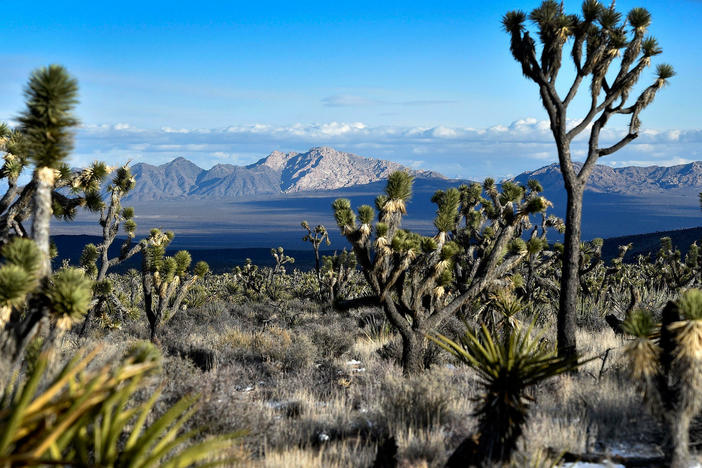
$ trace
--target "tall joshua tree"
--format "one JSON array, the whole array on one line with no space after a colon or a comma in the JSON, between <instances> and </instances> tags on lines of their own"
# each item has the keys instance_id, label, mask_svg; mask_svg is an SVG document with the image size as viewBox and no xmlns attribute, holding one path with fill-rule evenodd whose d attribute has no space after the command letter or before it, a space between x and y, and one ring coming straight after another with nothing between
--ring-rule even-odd
<instances>
[{"instance_id":1,"label":"tall joshua tree","mask_svg":"<svg viewBox=\"0 0 702 468\"><path fill-rule=\"evenodd\" d=\"M638 137L640 123L639 114L653 101L656 94L674 74L673 68L666 64L658 65L654 82L642 91L633 103L629 104L630 93L652 58L662 52L655 38L645 35L652 19L650 13L642 8L634 8L625 16L615 10L614 0L609 8L594 0L585 0L582 5L582 16L564 14L562 3L546 0L527 16L535 25L541 46L541 54L537 59L537 47L525 25L527 14L519 10L508 12L501 21L510 38L510 49L514 58L521 66L523 75L538 85L542 103L548 113L567 195L566 228L557 333L559 354L566 355L576 352L575 320L579 280L578 275L583 193L589 177L599 158L614 153ZM611 146L601 147L599 140L601 132L611 118L620 115L628 116L629 121L627 134ZM568 129L569 108L584 81L590 78L589 95L589 107L585 116L580 116L577 124ZM569 39L573 39L570 54L575 71L574 77L564 97L557 92L557 78L562 66L563 49ZM583 166L575 165L571 157L571 142L586 129L589 133L587 156Z\"/></svg>"},{"instance_id":2,"label":"tall joshua tree","mask_svg":"<svg viewBox=\"0 0 702 468\"><path fill-rule=\"evenodd\" d=\"M32 236L42 254L39 278L47 277L51 271L49 251L49 227L52 214L52 193L56 179L56 171L67 157L73 146L72 128L79 123L71 113L77 101L78 82L69 75L62 66L52 65L46 68L39 69L33 73L25 90L26 108L19 118L20 130L24 137L26 153L35 165L33 180L36 186L32 226Z\"/></svg>"},{"instance_id":3,"label":"tall joshua tree","mask_svg":"<svg viewBox=\"0 0 702 468\"><path fill-rule=\"evenodd\" d=\"M79 269L64 269L52 276L49 253L49 237L50 217L59 209L69 216L76 204L85 204L87 200L71 200L54 192L58 181L74 180L76 189L90 190L93 206L96 200L93 188L102 175L92 171L69 175L64 162L72 146L72 129L77 123L71 112L76 101L77 83L62 67L54 65L33 72L25 91L26 108L19 116L19 129L12 132L4 143L4 148L14 152L5 154L1 177L8 177L8 191L0 203L4 212L0 221L4 225L10 218L18 237L26 237L20 223L28 213L32 215L32 240L15 238L5 243L0 252L1 263L0 268L0 375L21 356L26 345L36 333L40 323L48 319L52 328L60 333L83 315L91 300L92 284ZM20 191L16 186L17 176L23 167L32 162L35 168L32 181ZM7 234L1 227L0 233Z\"/></svg>"}]
</instances>

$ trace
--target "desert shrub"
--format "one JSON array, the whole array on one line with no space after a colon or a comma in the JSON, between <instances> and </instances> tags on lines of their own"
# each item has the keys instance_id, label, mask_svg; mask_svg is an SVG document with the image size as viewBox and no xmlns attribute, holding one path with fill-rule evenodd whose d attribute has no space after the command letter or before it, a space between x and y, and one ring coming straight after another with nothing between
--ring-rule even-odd
<instances>
[{"instance_id":1,"label":"desert shrub","mask_svg":"<svg viewBox=\"0 0 702 468\"><path fill-rule=\"evenodd\" d=\"M420 375L407 378L399 378L395 376L391 376L383 382L381 387L382 397L381 405L383 417L388 424L397 424L420 428L426 428L448 422L452 416L449 409L451 401L456 396L451 393L451 389L436 381L430 375Z\"/></svg>"},{"instance_id":2,"label":"desert shrub","mask_svg":"<svg viewBox=\"0 0 702 468\"><path fill-rule=\"evenodd\" d=\"M207 288L201 285L196 285L189 290L184 301L184 303L190 308L198 308L203 306L210 298L210 293Z\"/></svg>"},{"instance_id":3,"label":"desert shrub","mask_svg":"<svg viewBox=\"0 0 702 468\"><path fill-rule=\"evenodd\" d=\"M349 350L353 345L355 341L355 336L346 329L338 326L328 326L323 323L312 328L310 335L311 340L321 353L326 356L335 358L341 356Z\"/></svg>"}]
</instances>

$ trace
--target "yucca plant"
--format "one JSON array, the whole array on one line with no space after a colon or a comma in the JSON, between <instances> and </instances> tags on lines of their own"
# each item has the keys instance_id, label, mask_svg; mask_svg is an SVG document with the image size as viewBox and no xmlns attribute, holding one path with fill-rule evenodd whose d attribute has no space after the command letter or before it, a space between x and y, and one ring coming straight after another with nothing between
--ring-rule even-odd
<instances>
[{"instance_id":1,"label":"yucca plant","mask_svg":"<svg viewBox=\"0 0 702 468\"><path fill-rule=\"evenodd\" d=\"M0 400L0 466L62 465L92 467L164 467L209 466L230 463L232 459L216 455L231 448L238 434L224 435L196 443L197 431L179 432L195 411L197 397L186 396L146 427L147 419L161 392L155 392L146 402L134 404L134 396L146 378L160 368L160 354L150 343L139 343L130 350L122 362L116 367L104 366L95 371L85 371L101 349L97 348L85 356L74 358L64 366L60 373L42 388L48 360L45 354L40 357L35 368L25 381L6 389Z\"/></svg>"},{"instance_id":2,"label":"yucca plant","mask_svg":"<svg viewBox=\"0 0 702 468\"><path fill-rule=\"evenodd\" d=\"M662 324L657 324L650 312L640 310L629 315L623 325L624 330L634 337L624 350L629 361L630 375L643 392L645 401L651 409L667 426L664 448L668 466L680 468L689 466L689 430L691 421L702 409L702 290L691 289L683 293L677 301L668 303L662 312Z\"/></svg>"},{"instance_id":3,"label":"yucca plant","mask_svg":"<svg viewBox=\"0 0 702 468\"><path fill-rule=\"evenodd\" d=\"M477 397L475 415L478 419L477 435L467 441L474 440L474 449L467 459L458 460L456 456L449 460L448 466L480 466L485 464L509 462L517 447L517 443L523 432L533 400L528 394L528 389L550 378L576 368L579 364L575 357L561 358L555 351L543 345L540 335L533 336L533 323L528 327L518 327L501 340L495 338L484 324L477 333L469 330L456 342L442 335L428 336L431 340L477 372L482 393Z\"/></svg>"}]
</instances>

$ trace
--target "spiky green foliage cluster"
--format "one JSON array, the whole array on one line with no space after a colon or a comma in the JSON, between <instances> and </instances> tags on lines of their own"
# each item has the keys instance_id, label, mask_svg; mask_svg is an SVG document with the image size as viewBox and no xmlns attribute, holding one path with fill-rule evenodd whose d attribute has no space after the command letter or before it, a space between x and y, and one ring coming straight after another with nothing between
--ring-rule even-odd
<instances>
[{"instance_id":1,"label":"spiky green foliage cluster","mask_svg":"<svg viewBox=\"0 0 702 468\"><path fill-rule=\"evenodd\" d=\"M8 310L13 307L19 307L23 305L27 295L37 287L37 274L41 260L41 255L37 246L32 240L23 238L16 238L1 248L0 252L3 262L0 271L0 309L4 307L6 312L0 314L0 324L9 318Z\"/></svg>"},{"instance_id":2,"label":"spiky green foliage cluster","mask_svg":"<svg viewBox=\"0 0 702 468\"><path fill-rule=\"evenodd\" d=\"M409 173L402 171L397 171L390 174L385 190L385 192L389 200L400 200L406 203L411 198L413 178Z\"/></svg>"},{"instance_id":3,"label":"spiky green foliage cluster","mask_svg":"<svg viewBox=\"0 0 702 468\"><path fill-rule=\"evenodd\" d=\"M209 271L209 266L206 262L202 261L198 261L200 262L197 262L193 270L193 274L196 276L201 278L205 276Z\"/></svg>"},{"instance_id":4,"label":"spiky green foliage cluster","mask_svg":"<svg viewBox=\"0 0 702 468\"><path fill-rule=\"evenodd\" d=\"M52 312L58 319L68 320L72 323L74 323L82 318L89 308L92 297L93 282L87 277L82 269L78 268L68 268L59 271L53 276L46 290L45 295L49 301Z\"/></svg>"},{"instance_id":5,"label":"spiky green foliage cluster","mask_svg":"<svg viewBox=\"0 0 702 468\"><path fill-rule=\"evenodd\" d=\"M79 260L79 264L91 277L95 277L97 274L97 267L96 263L98 258L98 252L97 248L94 244L90 243L84 247Z\"/></svg>"},{"instance_id":6,"label":"spiky green foliage cluster","mask_svg":"<svg viewBox=\"0 0 702 468\"><path fill-rule=\"evenodd\" d=\"M124 193L131 191L135 186L135 178L132 176L131 171L128 166L123 166L117 168L115 172L115 176L113 177L111 189L118 190Z\"/></svg>"},{"instance_id":7,"label":"spiky green foliage cluster","mask_svg":"<svg viewBox=\"0 0 702 468\"><path fill-rule=\"evenodd\" d=\"M456 230L459 219L459 210L461 199L461 194L457 188L452 188L445 191L438 190L432 198L432 202L438 206L437 214L433 224L439 232L451 232Z\"/></svg>"},{"instance_id":8,"label":"spiky green foliage cluster","mask_svg":"<svg viewBox=\"0 0 702 468\"><path fill-rule=\"evenodd\" d=\"M192 261L190 253L184 250L181 250L176 253L173 258L175 262L176 266L175 274L181 278L184 276Z\"/></svg>"},{"instance_id":9,"label":"spiky green foliage cluster","mask_svg":"<svg viewBox=\"0 0 702 468\"><path fill-rule=\"evenodd\" d=\"M465 364L475 369L480 378L479 382L482 389L481 395L476 398L477 404L475 414L478 418L478 441L479 449L485 461L496 462L508 462L516 449L517 443L523 432L532 400L527 393L527 389L557 375L571 370L578 366L577 360L558 357L555 351L544 346L539 336L533 336L533 324L529 327L518 329L512 332L502 341L496 340L488 329L484 325L478 333L467 330L458 343L442 335L430 336L433 341Z\"/></svg>"},{"instance_id":10,"label":"spiky green foliage cluster","mask_svg":"<svg viewBox=\"0 0 702 468\"><path fill-rule=\"evenodd\" d=\"M0 269L0 299L4 306L13 307L19 307L24 303L26 296L34 287L36 283L36 278L19 266L10 264L11 265L3 265Z\"/></svg>"},{"instance_id":11,"label":"spiky green foliage cluster","mask_svg":"<svg viewBox=\"0 0 702 468\"><path fill-rule=\"evenodd\" d=\"M650 312L642 309L637 309L630 314L622 323L622 327L625 332L630 335L638 338L647 339L651 337L657 329L658 325L653 316Z\"/></svg>"},{"instance_id":12,"label":"spiky green foliage cluster","mask_svg":"<svg viewBox=\"0 0 702 468\"><path fill-rule=\"evenodd\" d=\"M682 318L686 320L702 320L702 291L698 289L690 289L683 293L676 303Z\"/></svg>"},{"instance_id":13,"label":"spiky green foliage cluster","mask_svg":"<svg viewBox=\"0 0 702 468\"><path fill-rule=\"evenodd\" d=\"M57 168L65 159L73 147L71 128L78 124L77 119L72 115L72 111L77 102L78 85L75 79L71 77L63 67L56 65L51 65L45 68L41 68L33 72L24 93L27 107L18 118L24 138L26 153L33 162L39 167L46 167Z\"/></svg>"},{"instance_id":14,"label":"spiky green foliage cluster","mask_svg":"<svg viewBox=\"0 0 702 468\"><path fill-rule=\"evenodd\" d=\"M514 254L520 254L526 252L527 252L527 244L523 239L519 238L515 238L510 242L509 247L509 251Z\"/></svg>"},{"instance_id":15,"label":"spiky green foliage cluster","mask_svg":"<svg viewBox=\"0 0 702 468\"><path fill-rule=\"evenodd\" d=\"M356 217L351 207L350 199L338 199L333 202L332 206L336 222L342 230L350 230L355 228L356 222Z\"/></svg>"},{"instance_id":16,"label":"spiky green foliage cluster","mask_svg":"<svg viewBox=\"0 0 702 468\"><path fill-rule=\"evenodd\" d=\"M114 291L114 287L112 281L108 279L95 282L93 286L93 291L94 295L99 296L108 296Z\"/></svg>"},{"instance_id":17,"label":"spiky green foliage cluster","mask_svg":"<svg viewBox=\"0 0 702 468\"><path fill-rule=\"evenodd\" d=\"M12 241L1 248L0 254L6 263L18 266L25 270L29 274L34 276L37 272L40 259L40 253L36 245L32 240L24 238L16 238Z\"/></svg>"}]
</instances>

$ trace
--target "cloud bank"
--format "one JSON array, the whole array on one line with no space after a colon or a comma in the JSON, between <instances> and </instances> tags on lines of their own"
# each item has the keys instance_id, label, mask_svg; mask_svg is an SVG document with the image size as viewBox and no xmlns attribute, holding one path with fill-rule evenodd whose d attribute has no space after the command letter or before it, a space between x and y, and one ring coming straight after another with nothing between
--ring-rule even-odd
<instances>
[{"instance_id":1,"label":"cloud bank","mask_svg":"<svg viewBox=\"0 0 702 468\"><path fill-rule=\"evenodd\" d=\"M218 163L250 164L276 150L287 151L304 151L315 146L327 146L361 155L397 161L413 167L436 170L450 177L475 178L510 176L557 161L548 121L526 118L508 124L482 128L438 126L428 127L368 126L360 122L333 122L280 126L261 124L236 125L215 129L162 128L158 129L137 128L126 123L83 126L76 136L76 149L72 162L80 166L98 158L114 164L128 161L162 164L180 155L206 168ZM673 165L701 159L702 130L649 130L641 131L639 138L617 153L602 159L602 163L618 166L635 165ZM601 146L612 144L625 135L625 128L604 130L601 137ZM573 143L572 152L576 160L585 156L587 135L582 135Z\"/></svg>"}]
</instances>

